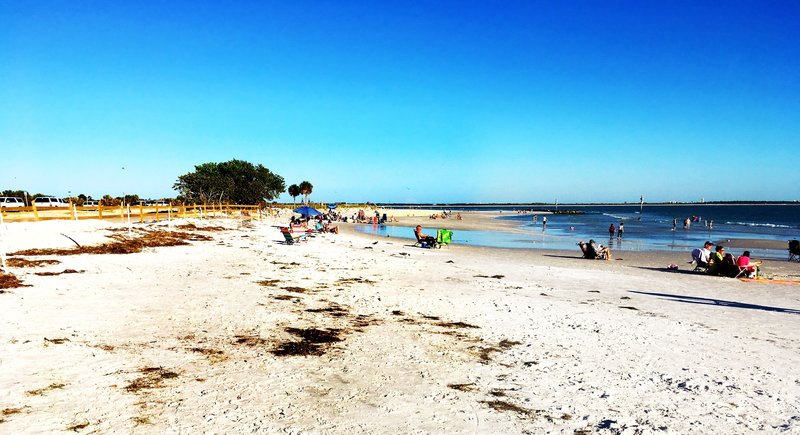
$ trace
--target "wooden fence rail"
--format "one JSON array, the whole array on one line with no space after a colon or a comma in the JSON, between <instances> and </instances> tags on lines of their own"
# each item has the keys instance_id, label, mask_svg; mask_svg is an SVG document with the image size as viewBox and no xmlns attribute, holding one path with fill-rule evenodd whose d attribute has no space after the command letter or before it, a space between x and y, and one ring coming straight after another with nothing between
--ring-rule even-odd
<instances>
[{"instance_id":1,"label":"wooden fence rail","mask_svg":"<svg viewBox=\"0 0 800 435\"><path fill-rule=\"evenodd\" d=\"M89 219L126 220L130 217L131 221L146 222L157 221L176 218L187 218L244 217L261 220L262 214L271 212L263 210L257 205L207 204L192 204L194 205L154 206L133 205L108 207L100 206L85 207L72 205L68 207L47 207L39 208L35 206L12 208L0 208L0 216L5 222L24 221L63 220L85 220Z\"/></svg>"}]
</instances>

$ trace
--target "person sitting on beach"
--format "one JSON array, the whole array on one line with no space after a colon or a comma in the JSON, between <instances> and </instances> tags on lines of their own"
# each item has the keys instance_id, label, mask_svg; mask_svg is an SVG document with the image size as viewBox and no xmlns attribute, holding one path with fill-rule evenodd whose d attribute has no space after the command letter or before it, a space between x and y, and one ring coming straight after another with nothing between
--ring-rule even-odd
<instances>
[{"instance_id":1,"label":"person sitting on beach","mask_svg":"<svg viewBox=\"0 0 800 435\"><path fill-rule=\"evenodd\" d=\"M746 271L747 277L752 278L756 277L758 272L758 266L762 263L760 262L751 263L750 258L750 251L745 250L741 256L737 259L736 264L740 271L744 268Z\"/></svg>"},{"instance_id":2,"label":"person sitting on beach","mask_svg":"<svg viewBox=\"0 0 800 435\"><path fill-rule=\"evenodd\" d=\"M462 215L461 217L460 212L456 214L456 220L462 220Z\"/></svg>"},{"instance_id":3,"label":"person sitting on beach","mask_svg":"<svg viewBox=\"0 0 800 435\"><path fill-rule=\"evenodd\" d=\"M434 237L426 235L422 232L422 228L421 225L417 225L415 232L417 237L418 241L426 243L428 246L433 247L435 244L436 240Z\"/></svg>"},{"instance_id":4,"label":"person sitting on beach","mask_svg":"<svg viewBox=\"0 0 800 435\"><path fill-rule=\"evenodd\" d=\"M698 267L709 268L709 261L711 254L711 250L710 250L713 245L710 241L706 241L703 246L703 248L695 248L691 253L693 261L697 264Z\"/></svg>"},{"instance_id":5,"label":"person sitting on beach","mask_svg":"<svg viewBox=\"0 0 800 435\"><path fill-rule=\"evenodd\" d=\"M585 243L581 240L578 244L583 253L585 259L610 259L610 250L602 245L596 246L594 240L590 240L589 243Z\"/></svg>"},{"instance_id":6,"label":"person sitting on beach","mask_svg":"<svg viewBox=\"0 0 800 435\"><path fill-rule=\"evenodd\" d=\"M721 274L722 267L723 265L724 247L718 244L715 248L715 252L710 256L708 263L709 266L708 273L713 275L717 275Z\"/></svg>"},{"instance_id":7,"label":"person sitting on beach","mask_svg":"<svg viewBox=\"0 0 800 435\"><path fill-rule=\"evenodd\" d=\"M728 253L723 257L721 275L733 278L737 276L739 271L736 261L737 261L735 257L732 254Z\"/></svg>"}]
</instances>

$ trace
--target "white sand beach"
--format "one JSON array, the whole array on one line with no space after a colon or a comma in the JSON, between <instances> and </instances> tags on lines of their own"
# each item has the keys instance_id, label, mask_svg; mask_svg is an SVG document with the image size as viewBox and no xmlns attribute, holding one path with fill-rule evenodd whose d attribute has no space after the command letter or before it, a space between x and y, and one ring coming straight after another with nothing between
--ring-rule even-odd
<instances>
[{"instance_id":1,"label":"white sand beach","mask_svg":"<svg viewBox=\"0 0 800 435\"><path fill-rule=\"evenodd\" d=\"M134 236L158 229L211 237L179 246L151 247L129 254L9 255L8 259L57 260L58 264L7 268L27 286L4 289L0 297L0 433L78 432L83 433L506 433L799 433L800 424L800 285L753 282L663 270L670 261L685 267L685 258L666 253L632 253L613 261L581 260L579 252L531 251L451 246L435 250L416 248L406 239L369 237L342 225L342 234L322 234L298 245L285 245L275 221L185 220L199 229L178 229L165 223L134 225ZM3 245L7 252L36 248L74 248L76 244L94 245L127 235L124 225L95 221L6 223ZM800 279L800 263L770 262L766 269L789 281ZM456 225L492 225L488 217L475 214ZM427 215L400 216L402 224L411 224Z\"/></svg>"}]
</instances>

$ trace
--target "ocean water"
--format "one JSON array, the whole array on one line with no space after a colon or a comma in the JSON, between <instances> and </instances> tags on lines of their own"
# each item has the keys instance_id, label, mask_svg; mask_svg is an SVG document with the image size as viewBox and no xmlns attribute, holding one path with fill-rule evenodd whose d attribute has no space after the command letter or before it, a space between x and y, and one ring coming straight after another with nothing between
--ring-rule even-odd
<instances>
[{"instance_id":1,"label":"ocean water","mask_svg":"<svg viewBox=\"0 0 800 435\"><path fill-rule=\"evenodd\" d=\"M615 251L646 251L650 250L682 252L687 254L706 240L723 242L730 239L749 239L786 241L800 238L800 204L784 205L698 205L683 205L645 206L640 210L639 205L595 206L569 206L560 208L584 212L580 214L559 214L547 215L547 229L542 228L542 214L534 224L532 213L519 214L510 207L493 209L504 213L499 219L510 220L518 223L518 231L513 233L500 231L472 231L460 230L454 232L453 242L478 246L527 249L552 249L577 250L577 241L594 239L597 243L610 246ZM358 231L385 236L414 239L412 227L362 225L355 227ZM753 258L786 259L787 249L754 249L750 249ZM625 232L622 240L609 237L608 228L611 223L618 227L620 221L624 223ZM432 221L425 232L432 235L448 221ZM688 228L684 228L683 219L697 217ZM474 207L451 207L453 211L478 209ZM673 218L677 219L677 228L672 230ZM741 254L734 249L735 256Z\"/></svg>"}]
</instances>

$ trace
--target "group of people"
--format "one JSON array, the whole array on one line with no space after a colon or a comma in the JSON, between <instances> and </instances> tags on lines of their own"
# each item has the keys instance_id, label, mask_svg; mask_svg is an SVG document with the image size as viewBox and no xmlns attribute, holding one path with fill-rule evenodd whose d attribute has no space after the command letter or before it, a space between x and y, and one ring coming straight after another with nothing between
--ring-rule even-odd
<instances>
[{"instance_id":1,"label":"group of people","mask_svg":"<svg viewBox=\"0 0 800 435\"><path fill-rule=\"evenodd\" d=\"M735 277L739 276L742 272L748 277L753 278L758 275L758 268L760 262L751 263L750 252L746 250L738 258L729 253L726 253L723 245L716 245L712 254L711 247L715 245L709 241L705 241L703 248L697 248L692 251L692 258L698 267L706 269L709 274L721 276Z\"/></svg>"},{"instance_id":2,"label":"group of people","mask_svg":"<svg viewBox=\"0 0 800 435\"><path fill-rule=\"evenodd\" d=\"M612 223L609 228L609 238L614 238L616 232L616 234L617 239L622 239L624 231L624 223L620 222L618 227L617 227Z\"/></svg>"},{"instance_id":3,"label":"group of people","mask_svg":"<svg viewBox=\"0 0 800 435\"><path fill-rule=\"evenodd\" d=\"M603 244L597 245L594 240L589 240L588 243L581 241L578 244L583 254L583 257L587 259L596 259L611 260L611 252L610 248L602 245Z\"/></svg>"},{"instance_id":4,"label":"group of people","mask_svg":"<svg viewBox=\"0 0 800 435\"><path fill-rule=\"evenodd\" d=\"M451 217L453 213L449 210L443 210L442 213L438 214L437 213L430 215L430 219L446 219ZM460 213L456 213L455 218L457 220L462 220Z\"/></svg>"}]
</instances>

